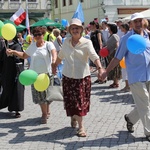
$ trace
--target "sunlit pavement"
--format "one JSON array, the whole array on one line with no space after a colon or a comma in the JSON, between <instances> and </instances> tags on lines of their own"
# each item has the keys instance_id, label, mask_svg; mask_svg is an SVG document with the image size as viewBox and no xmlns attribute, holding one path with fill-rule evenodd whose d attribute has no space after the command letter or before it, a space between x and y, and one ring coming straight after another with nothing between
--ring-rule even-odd
<instances>
[{"instance_id":1,"label":"sunlit pavement","mask_svg":"<svg viewBox=\"0 0 150 150\"><path fill-rule=\"evenodd\" d=\"M105 149L124 150L128 149L129 150L150 150L150 143L146 141L143 131L142 125L140 120L135 126L135 132L132 134L128 133L126 128L126 124L124 120L124 114L130 112L134 106L132 97L130 92L128 93L121 93L120 90L124 86L124 82L120 81L120 87L115 89L108 88L109 84L111 84L111 80L104 84L92 84L91 101L91 106L90 111L84 119L85 127L87 133L87 137L83 138L76 137L76 129L70 128L70 118L66 116L65 110L63 108L63 102L53 102L50 107L51 107L51 114L46 125L40 124L40 120L41 114L40 107L32 102L32 98L30 88L30 86L26 86L25 91L25 108L23 112L21 112L21 118L12 118L11 113L4 109L0 110L0 150L79 150L98 150ZM95 75L92 75L92 81L96 80Z\"/></svg>"}]
</instances>

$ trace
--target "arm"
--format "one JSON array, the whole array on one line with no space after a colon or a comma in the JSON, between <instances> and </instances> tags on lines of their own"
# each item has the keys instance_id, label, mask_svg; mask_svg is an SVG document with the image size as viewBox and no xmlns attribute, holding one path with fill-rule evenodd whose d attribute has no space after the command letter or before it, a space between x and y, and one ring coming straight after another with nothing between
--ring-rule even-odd
<instances>
[{"instance_id":1,"label":"arm","mask_svg":"<svg viewBox=\"0 0 150 150\"><path fill-rule=\"evenodd\" d=\"M61 46L62 44L62 42L60 38L58 36L57 40L59 45Z\"/></svg>"},{"instance_id":2,"label":"arm","mask_svg":"<svg viewBox=\"0 0 150 150\"><path fill-rule=\"evenodd\" d=\"M53 64L52 62L52 73L55 74L56 74L57 70L57 67L61 62L62 61L58 56L56 60Z\"/></svg>"},{"instance_id":3,"label":"arm","mask_svg":"<svg viewBox=\"0 0 150 150\"><path fill-rule=\"evenodd\" d=\"M52 57L52 64L56 62L57 57L57 53L56 49L52 49L51 51Z\"/></svg>"},{"instance_id":4,"label":"arm","mask_svg":"<svg viewBox=\"0 0 150 150\"><path fill-rule=\"evenodd\" d=\"M106 80L105 79L111 70L112 70L119 64L120 60L116 58L113 58L109 64L106 69L101 75L102 80Z\"/></svg>"},{"instance_id":5,"label":"arm","mask_svg":"<svg viewBox=\"0 0 150 150\"><path fill-rule=\"evenodd\" d=\"M15 50L9 49L7 49L6 52L7 55L10 56L14 55L22 59L25 59L29 57L25 52L20 52Z\"/></svg>"},{"instance_id":6,"label":"arm","mask_svg":"<svg viewBox=\"0 0 150 150\"><path fill-rule=\"evenodd\" d=\"M103 68L101 64L100 59L96 59L94 62L95 66L96 65L98 73L98 79L101 80L103 79L101 78L103 73L105 73L105 69Z\"/></svg>"},{"instance_id":7,"label":"arm","mask_svg":"<svg viewBox=\"0 0 150 150\"><path fill-rule=\"evenodd\" d=\"M103 43L102 42L101 33L98 33L97 36L99 42L100 48L101 49L102 49Z\"/></svg>"}]
</instances>

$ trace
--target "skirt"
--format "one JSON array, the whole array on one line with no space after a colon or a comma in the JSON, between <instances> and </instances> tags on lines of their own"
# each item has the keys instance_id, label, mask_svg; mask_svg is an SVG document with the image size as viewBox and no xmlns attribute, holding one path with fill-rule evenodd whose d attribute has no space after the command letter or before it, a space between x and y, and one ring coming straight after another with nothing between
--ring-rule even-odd
<instances>
[{"instance_id":1,"label":"skirt","mask_svg":"<svg viewBox=\"0 0 150 150\"><path fill-rule=\"evenodd\" d=\"M31 85L32 97L34 103L37 104L48 104L52 103L48 101L46 99L46 91L40 92L35 89L33 85Z\"/></svg>"},{"instance_id":2,"label":"skirt","mask_svg":"<svg viewBox=\"0 0 150 150\"><path fill-rule=\"evenodd\" d=\"M117 65L114 69L109 72L107 79L109 80L113 80L118 79L119 81L122 77L121 73L121 69L120 65ZM114 57L116 51L115 51L109 56L108 57L108 61L110 64L111 61Z\"/></svg>"},{"instance_id":3,"label":"skirt","mask_svg":"<svg viewBox=\"0 0 150 150\"><path fill-rule=\"evenodd\" d=\"M85 116L89 111L90 107L90 103L91 85L91 76L88 76L82 79L75 79L69 78L63 75L63 82L62 82L64 97L64 108L66 111L67 116L74 116L72 115Z\"/></svg>"}]
</instances>

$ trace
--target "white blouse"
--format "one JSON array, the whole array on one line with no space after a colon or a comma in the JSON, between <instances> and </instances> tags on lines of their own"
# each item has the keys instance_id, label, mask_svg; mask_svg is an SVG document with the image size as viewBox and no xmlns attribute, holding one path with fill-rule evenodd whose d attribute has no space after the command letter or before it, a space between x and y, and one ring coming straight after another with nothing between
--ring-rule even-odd
<instances>
[{"instance_id":1,"label":"white blouse","mask_svg":"<svg viewBox=\"0 0 150 150\"><path fill-rule=\"evenodd\" d=\"M90 75L89 61L89 57L93 62L97 59L99 59L99 57L95 51L95 50L92 44L91 40L87 39L83 37L81 37L78 44L74 47L72 46L71 42L71 38L67 38L64 43L61 50L60 51L58 55L59 58L61 59L65 59L62 74L70 78L79 79L81 79L85 77Z\"/></svg>"}]
</instances>

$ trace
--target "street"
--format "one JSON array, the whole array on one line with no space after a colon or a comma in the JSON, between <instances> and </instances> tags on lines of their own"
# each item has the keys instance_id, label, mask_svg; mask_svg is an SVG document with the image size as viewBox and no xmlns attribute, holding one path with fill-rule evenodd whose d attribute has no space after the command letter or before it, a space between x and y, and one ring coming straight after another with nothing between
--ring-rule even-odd
<instances>
[{"instance_id":1,"label":"street","mask_svg":"<svg viewBox=\"0 0 150 150\"><path fill-rule=\"evenodd\" d=\"M21 118L13 118L7 108L0 110L0 150L105 150L109 149L113 150L150 150L150 144L145 138L141 121L138 122L135 126L135 132L131 134L127 131L126 127L126 123L124 119L124 115L130 112L134 106L132 97L130 92L126 93L121 93L120 91L124 86L124 82L120 81L120 87L115 89L107 88L113 81L108 81L104 84L92 84L91 101L91 106L90 111L85 118L85 128L87 133L87 137L83 138L76 137L76 129L71 128L70 123L70 118L66 116L65 111L63 107L63 102L53 102L50 107L51 109L51 114L46 125L40 124L41 111L39 106L33 103L30 89L30 85L25 87L25 108L23 112L21 112ZM92 74L92 82L97 78Z\"/></svg>"}]
</instances>

